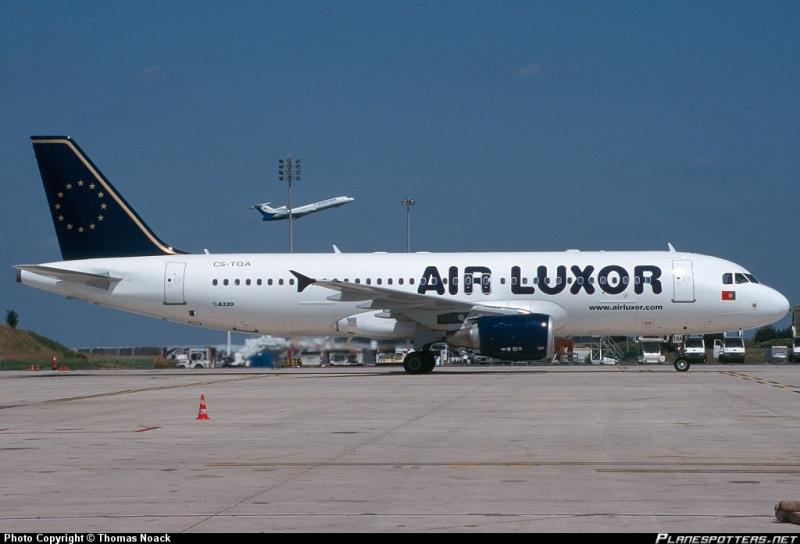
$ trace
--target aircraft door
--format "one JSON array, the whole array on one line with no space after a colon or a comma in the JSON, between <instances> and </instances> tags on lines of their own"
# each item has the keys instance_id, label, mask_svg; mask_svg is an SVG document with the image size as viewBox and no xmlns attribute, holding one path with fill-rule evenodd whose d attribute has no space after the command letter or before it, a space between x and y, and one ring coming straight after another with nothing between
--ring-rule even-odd
<instances>
[{"instance_id":1,"label":"aircraft door","mask_svg":"<svg viewBox=\"0 0 800 544\"><path fill-rule=\"evenodd\" d=\"M186 305L184 294L184 278L186 263L175 263L171 262L166 264L164 279L164 305Z\"/></svg>"},{"instance_id":2,"label":"aircraft door","mask_svg":"<svg viewBox=\"0 0 800 544\"><path fill-rule=\"evenodd\" d=\"M693 273L693 264L691 260L676 260L672 262L672 267L674 292L672 302L690 303L695 302L695 295Z\"/></svg>"}]
</instances>

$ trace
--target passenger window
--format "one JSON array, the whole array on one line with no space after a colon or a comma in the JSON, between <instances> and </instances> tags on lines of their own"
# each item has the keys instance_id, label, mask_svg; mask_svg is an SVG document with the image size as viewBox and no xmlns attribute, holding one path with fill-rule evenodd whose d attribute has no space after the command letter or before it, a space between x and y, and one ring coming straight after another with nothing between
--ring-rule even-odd
<instances>
[{"instance_id":1,"label":"passenger window","mask_svg":"<svg viewBox=\"0 0 800 544\"><path fill-rule=\"evenodd\" d=\"M500 279L500 283L503 285L505 285L506 281L504 277Z\"/></svg>"},{"instance_id":2,"label":"passenger window","mask_svg":"<svg viewBox=\"0 0 800 544\"><path fill-rule=\"evenodd\" d=\"M414 278L409 278L409 284L412 285L414 284Z\"/></svg>"},{"instance_id":3,"label":"passenger window","mask_svg":"<svg viewBox=\"0 0 800 544\"><path fill-rule=\"evenodd\" d=\"M403 285L404 284L404 280L405 279L401 278L400 277L398 281L400 285Z\"/></svg>"},{"instance_id":4,"label":"passenger window","mask_svg":"<svg viewBox=\"0 0 800 544\"><path fill-rule=\"evenodd\" d=\"M722 283L725 285L729 285L733 283L732 278L732 274L730 273L724 273L722 277Z\"/></svg>"},{"instance_id":5,"label":"passenger window","mask_svg":"<svg viewBox=\"0 0 800 544\"><path fill-rule=\"evenodd\" d=\"M360 278L356 278L355 281L356 284L360 284L361 283Z\"/></svg>"},{"instance_id":6,"label":"passenger window","mask_svg":"<svg viewBox=\"0 0 800 544\"><path fill-rule=\"evenodd\" d=\"M249 286L251 285L251 281L250 279L246 279L245 282L246 285Z\"/></svg>"},{"instance_id":7,"label":"passenger window","mask_svg":"<svg viewBox=\"0 0 800 544\"><path fill-rule=\"evenodd\" d=\"M289 285L294 285L295 281L292 277L290 280L289 278Z\"/></svg>"},{"instance_id":8,"label":"passenger window","mask_svg":"<svg viewBox=\"0 0 800 544\"><path fill-rule=\"evenodd\" d=\"M218 285L218 281L217 279L213 279L212 281L212 285L216 286Z\"/></svg>"},{"instance_id":9,"label":"passenger window","mask_svg":"<svg viewBox=\"0 0 800 544\"><path fill-rule=\"evenodd\" d=\"M377 285L382 285L382 280L383 279L379 278L377 280Z\"/></svg>"},{"instance_id":10,"label":"passenger window","mask_svg":"<svg viewBox=\"0 0 800 544\"><path fill-rule=\"evenodd\" d=\"M392 285L393 284L393 280L392 278L388 278L387 281L388 285Z\"/></svg>"},{"instance_id":11,"label":"passenger window","mask_svg":"<svg viewBox=\"0 0 800 544\"><path fill-rule=\"evenodd\" d=\"M228 286L229 284L229 280L224 278L223 283L224 286Z\"/></svg>"},{"instance_id":12,"label":"passenger window","mask_svg":"<svg viewBox=\"0 0 800 544\"><path fill-rule=\"evenodd\" d=\"M239 279L235 279L234 282L235 285L238 286L240 285L240 281Z\"/></svg>"},{"instance_id":13,"label":"passenger window","mask_svg":"<svg viewBox=\"0 0 800 544\"><path fill-rule=\"evenodd\" d=\"M278 280L279 285L284 285L284 281L282 278Z\"/></svg>"},{"instance_id":14,"label":"passenger window","mask_svg":"<svg viewBox=\"0 0 800 544\"><path fill-rule=\"evenodd\" d=\"M258 286L261 286L262 284L262 279L257 279L256 283L257 283Z\"/></svg>"},{"instance_id":15,"label":"passenger window","mask_svg":"<svg viewBox=\"0 0 800 544\"><path fill-rule=\"evenodd\" d=\"M268 285L271 286L273 285L273 278L272 280L271 278L267 280Z\"/></svg>"},{"instance_id":16,"label":"passenger window","mask_svg":"<svg viewBox=\"0 0 800 544\"><path fill-rule=\"evenodd\" d=\"M366 284L369 285L371 285L371 278L367 278L366 280Z\"/></svg>"}]
</instances>

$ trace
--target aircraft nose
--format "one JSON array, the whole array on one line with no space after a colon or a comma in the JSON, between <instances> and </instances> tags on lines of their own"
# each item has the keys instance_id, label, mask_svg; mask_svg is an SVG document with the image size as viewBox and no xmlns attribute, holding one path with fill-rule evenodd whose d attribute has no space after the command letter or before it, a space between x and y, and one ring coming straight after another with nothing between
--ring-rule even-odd
<instances>
[{"instance_id":1,"label":"aircraft nose","mask_svg":"<svg viewBox=\"0 0 800 544\"><path fill-rule=\"evenodd\" d=\"M790 308L790 304L787 298L778 291L767 287L768 291L762 304L762 308L773 317L775 321L782 319L786 315Z\"/></svg>"}]
</instances>

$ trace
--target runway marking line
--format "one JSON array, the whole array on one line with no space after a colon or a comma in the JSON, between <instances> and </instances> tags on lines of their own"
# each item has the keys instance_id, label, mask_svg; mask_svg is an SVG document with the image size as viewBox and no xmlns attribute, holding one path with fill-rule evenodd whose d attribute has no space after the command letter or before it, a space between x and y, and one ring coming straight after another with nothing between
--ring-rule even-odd
<instances>
[{"instance_id":1,"label":"runway marking line","mask_svg":"<svg viewBox=\"0 0 800 544\"><path fill-rule=\"evenodd\" d=\"M0 405L0 410L4 409L61 403L84 400L88 400L130 394L153 391L187 388L225 383L263 378L270 375L250 375L246 376L233 377L181 384L136 388L138 389L127 389L87 395L35 401L10 405Z\"/></svg>"},{"instance_id":2,"label":"runway marking line","mask_svg":"<svg viewBox=\"0 0 800 544\"><path fill-rule=\"evenodd\" d=\"M796 393L800 393L800 389L795 385L790 385L770 380L766 380L758 377L753 377L741 372L733 371L721 371L720 374L748 381L783 389L790 390Z\"/></svg>"}]
</instances>

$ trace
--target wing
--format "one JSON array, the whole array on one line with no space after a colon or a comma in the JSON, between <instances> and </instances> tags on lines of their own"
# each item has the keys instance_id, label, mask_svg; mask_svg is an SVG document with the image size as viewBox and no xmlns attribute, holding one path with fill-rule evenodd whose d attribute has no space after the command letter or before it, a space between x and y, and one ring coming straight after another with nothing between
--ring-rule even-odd
<instances>
[{"instance_id":1,"label":"wing","mask_svg":"<svg viewBox=\"0 0 800 544\"><path fill-rule=\"evenodd\" d=\"M289 270L298 279L298 291L301 292L311 285L322 287L338 292L327 298L330 300L344 302L363 302L356 307L366 310L384 310L383 317L415 321L426 327L437 329L446 329L456 325L461 325L466 319L489 315L510 315L530 313L523 309L477 304L471 302L406 292L379 286L351 283L338 280L316 280L295 271Z\"/></svg>"},{"instance_id":2,"label":"wing","mask_svg":"<svg viewBox=\"0 0 800 544\"><path fill-rule=\"evenodd\" d=\"M112 283L120 281L123 278L113 277L108 273L102 274L98 274L74 271L50 266L34 265L16 265L15 268L29 272L53 278L57 280L84 284L103 289L109 289Z\"/></svg>"}]
</instances>

